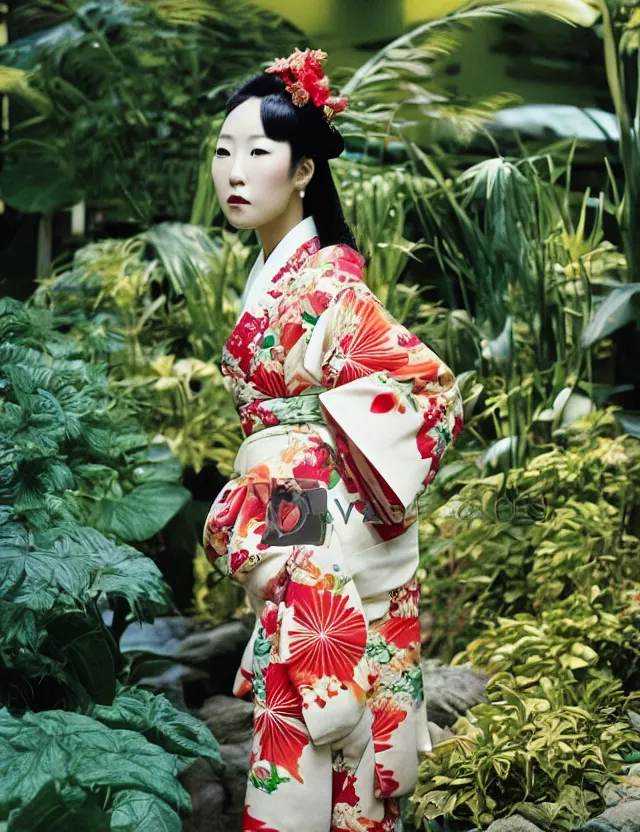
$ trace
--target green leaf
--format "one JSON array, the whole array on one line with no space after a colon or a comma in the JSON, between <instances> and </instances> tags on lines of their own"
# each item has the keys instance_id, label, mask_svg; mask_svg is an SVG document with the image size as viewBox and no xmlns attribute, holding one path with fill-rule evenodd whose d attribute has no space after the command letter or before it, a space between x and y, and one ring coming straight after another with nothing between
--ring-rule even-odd
<instances>
[{"instance_id":1,"label":"green leaf","mask_svg":"<svg viewBox=\"0 0 640 832\"><path fill-rule=\"evenodd\" d=\"M179 484L164 482L147 482L120 498L106 500L96 507L93 518L94 524L102 531L113 534L125 541L146 541L162 529L186 504L191 498L191 493Z\"/></svg>"},{"instance_id":2,"label":"green leaf","mask_svg":"<svg viewBox=\"0 0 640 832\"><path fill-rule=\"evenodd\" d=\"M138 465L133 469L132 476L133 482L137 485L152 482L164 482L175 483L181 479L182 473L182 466L179 459L175 457L158 462L144 462Z\"/></svg>"},{"instance_id":3,"label":"green leaf","mask_svg":"<svg viewBox=\"0 0 640 832\"><path fill-rule=\"evenodd\" d=\"M583 347L588 347L629 323L640 318L640 283L632 283L614 289L599 306L591 321L581 336L581 343Z\"/></svg>"},{"instance_id":4,"label":"green leaf","mask_svg":"<svg viewBox=\"0 0 640 832\"><path fill-rule=\"evenodd\" d=\"M576 656L570 655L565 655L560 656L560 662L562 667L571 669L572 670L583 668L588 666L589 662L583 659Z\"/></svg>"},{"instance_id":5,"label":"green leaf","mask_svg":"<svg viewBox=\"0 0 640 832\"><path fill-rule=\"evenodd\" d=\"M191 811L190 798L177 780L178 759L135 732L110 728L85 715L57 710L25 713L21 718L13 717L5 707L0 712L0 815L5 815L10 809L27 803L34 799L42 787L53 781L73 783L89 791L108 786L113 790L140 789L165 800L177 811L187 813Z\"/></svg>"},{"instance_id":6,"label":"green leaf","mask_svg":"<svg viewBox=\"0 0 640 832\"><path fill-rule=\"evenodd\" d=\"M150 620L156 615L167 612L172 609L170 589L164 582L156 564L148 557L133 550L128 550L123 547L116 547L109 563L97 574L91 586L91 591L101 591L111 595L124 597L132 607L137 617Z\"/></svg>"},{"instance_id":7,"label":"green leaf","mask_svg":"<svg viewBox=\"0 0 640 832\"><path fill-rule=\"evenodd\" d=\"M624 432L636 438L640 438L640 412L624 410L618 410L613 414Z\"/></svg>"},{"instance_id":8,"label":"green leaf","mask_svg":"<svg viewBox=\"0 0 640 832\"><path fill-rule=\"evenodd\" d=\"M217 253L217 244L209 235L206 229L199 226L175 222L164 222L147 229L140 238L151 245L161 262L165 273L174 292L178 295L187 294L191 288L211 272L212 257Z\"/></svg>"},{"instance_id":9,"label":"green leaf","mask_svg":"<svg viewBox=\"0 0 640 832\"><path fill-rule=\"evenodd\" d=\"M47 634L45 629L39 625L38 618L35 612L24 606L11 603L0 599L0 631L2 635L2 643L4 651L10 648L20 648L24 650L37 651Z\"/></svg>"},{"instance_id":10,"label":"green leaf","mask_svg":"<svg viewBox=\"0 0 640 832\"><path fill-rule=\"evenodd\" d=\"M100 591L125 597L134 609L138 617L147 617L167 610L170 606L169 591L158 568L152 560L131 547L114 545L95 529L83 527L72 528L64 533L55 528L35 535L30 539L22 524L10 522L0 526L0 595L14 602L36 610L50 609L61 593L66 593L79 601L87 601L93 592Z\"/></svg>"},{"instance_id":11,"label":"green leaf","mask_svg":"<svg viewBox=\"0 0 640 832\"><path fill-rule=\"evenodd\" d=\"M115 797L111 809L111 832L180 832L182 825L180 818L176 812L163 801L155 796L139 791L127 790L118 793Z\"/></svg>"},{"instance_id":12,"label":"green leaf","mask_svg":"<svg viewBox=\"0 0 640 832\"><path fill-rule=\"evenodd\" d=\"M102 621L91 621L81 612L73 612L56 617L47 627L52 639L56 645L58 656L67 660L76 676L93 700L103 705L108 705L113 702L116 692L116 670L112 648L107 641L108 633Z\"/></svg>"},{"instance_id":13,"label":"green leaf","mask_svg":"<svg viewBox=\"0 0 640 832\"><path fill-rule=\"evenodd\" d=\"M109 459L116 458L119 454L119 448L117 435L115 431L108 427L101 427L97 425L85 425L83 428L83 438L86 442L90 450L100 457Z\"/></svg>"},{"instance_id":14,"label":"green leaf","mask_svg":"<svg viewBox=\"0 0 640 832\"><path fill-rule=\"evenodd\" d=\"M106 724L116 728L126 728L140 732L169 752L194 757L207 757L221 767L222 763L217 742L208 727L195 717L178 710L162 695L155 695L149 691L134 687L121 689L111 706L96 705L91 712L93 716Z\"/></svg>"},{"instance_id":15,"label":"green leaf","mask_svg":"<svg viewBox=\"0 0 640 832\"><path fill-rule=\"evenodd\" d=\"M62 590L75 597L84 597L89 584L91 563L84 552L77 549L65 551L66 557L61 558L59 550L31 549L26 528L19 523L11 522L0 527L0 562L1 566L0 595L35 610L47 609L51 607Z\"/></svg>"},{"instance_id":16,"label":"green leaf","mask_svg":"<svg viewBox=\"0 0 640 832\"><path fill-rule=\"evenodd\" d=\"M51 154L47 157L22 153L18 159L8 154L0 178L0 188L5 202L15 209L23 213L43 213L70 207L82 200L83 193L78 183L74 182L70 170L64 164L63 160Z\"/></svg>"},{"instance_id":17,"label":"green leaf","mask_svg":"<svg viewBox=\"0 0 640 832\"><path fill-rule=\"evenodd\" d=\"M84 829L94 832L110 832L109 817L102 809L96 797L80 788L63 784L58 781L48 781L38 792L34 798L10 815L9 832L77 832Z\"/></svg>"},{"instance_id":18,"label":"green leaf","mask_svg":"<svg viewBox=\"0 0 640 832\"><path fill-rule=\"evenodd\" d=\"M580 658L591 664L596 663L599 657L597 652L587 645L577 642L576 642L571 645L571 654Z\"/></svg>"}]
</instances>

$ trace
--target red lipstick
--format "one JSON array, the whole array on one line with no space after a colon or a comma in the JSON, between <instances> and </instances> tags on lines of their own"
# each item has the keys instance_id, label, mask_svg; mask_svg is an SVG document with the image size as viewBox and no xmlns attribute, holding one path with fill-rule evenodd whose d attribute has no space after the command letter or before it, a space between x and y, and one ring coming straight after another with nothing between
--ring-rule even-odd
<instances>
[{"instance_id":1,"label":"red lipstick","mask_svg":"<svg viewBox=\"0 0 640 832\"><path fill-rule=\"evenodd\" d=\"M227 201L230 204L250 204L250 202L238 195L231 195Z\"/></svg>"}]
</instances>

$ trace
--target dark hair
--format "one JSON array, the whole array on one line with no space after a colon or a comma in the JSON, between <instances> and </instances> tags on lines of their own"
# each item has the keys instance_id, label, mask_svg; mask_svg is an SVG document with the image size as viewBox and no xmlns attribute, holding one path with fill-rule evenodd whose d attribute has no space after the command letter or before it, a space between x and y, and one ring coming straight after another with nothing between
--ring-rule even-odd
<instances>
[{"instance_id":1,"label":"dark hair","mask_svg":"<svg viewBox=\"0 0 640 832\"><path fill-rule=\"evenodd\" d=\"M328 160L339 156L344 148L344 141L338 130L324 119L322 107L318 107L310 100L302 106L294 105L282 79L273 73L260 73L243 82L230 96L226 105L226 115L250 97L261 98L260 114L264 132L269 139L289 142L292 150L291 174L302 157L311 157L316 165L312 178L305 190L303 205L304 217L313 216L322 248L334 244L346 244L357 251L354 236L345 219Z\"/></svg>"}]
</instances>

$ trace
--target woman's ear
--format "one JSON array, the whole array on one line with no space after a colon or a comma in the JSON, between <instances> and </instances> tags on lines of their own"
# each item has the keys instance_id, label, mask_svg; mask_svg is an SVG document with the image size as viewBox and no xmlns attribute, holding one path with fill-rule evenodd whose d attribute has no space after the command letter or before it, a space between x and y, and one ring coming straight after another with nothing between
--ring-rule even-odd
<instances>
[{"instance_id":1,"label":"woman's ear","mask_svg":"<svg viewBox=\"0 0 640 832\"><path fill-rule=\"evenodd\" d=\"M315 163L313 159L309 157L304 157L299 164L294 179L294 186L299 189L303 189L307 187L313 176L315 169Z\"/></svg>"}]
</instances>

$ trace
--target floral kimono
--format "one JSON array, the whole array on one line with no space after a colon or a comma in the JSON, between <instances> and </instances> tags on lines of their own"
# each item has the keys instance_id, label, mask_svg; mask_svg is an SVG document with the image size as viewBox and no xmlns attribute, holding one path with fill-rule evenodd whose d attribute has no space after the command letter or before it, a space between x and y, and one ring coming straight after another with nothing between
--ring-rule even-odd
<instances>
[{"instance_id":1,"label":"floral kimono","mask_svg":"<svg viewBox=\"0 0 640 832\"><path fill-rule=\"evenodd\" d=\"M235 476L211 505L204 532L206 555L244 588L258 618L236 678L235 695L251 695L255 706L253 743L242 832L336 832L340 830L390 832L397 827L399 797L414 791L420 751L430 750L420 664L419 589L415 574L418 563L417 495L433 480L444 452L464 426L460 392L451 370L420 340L395 321L363 281L363 256L344 244L321 247L312 216L292 228L265 262L260 254L246 283L244 308L222 353L222 372L240 415L245 439L235 460Z\"/></svg>"}]
</instances>

